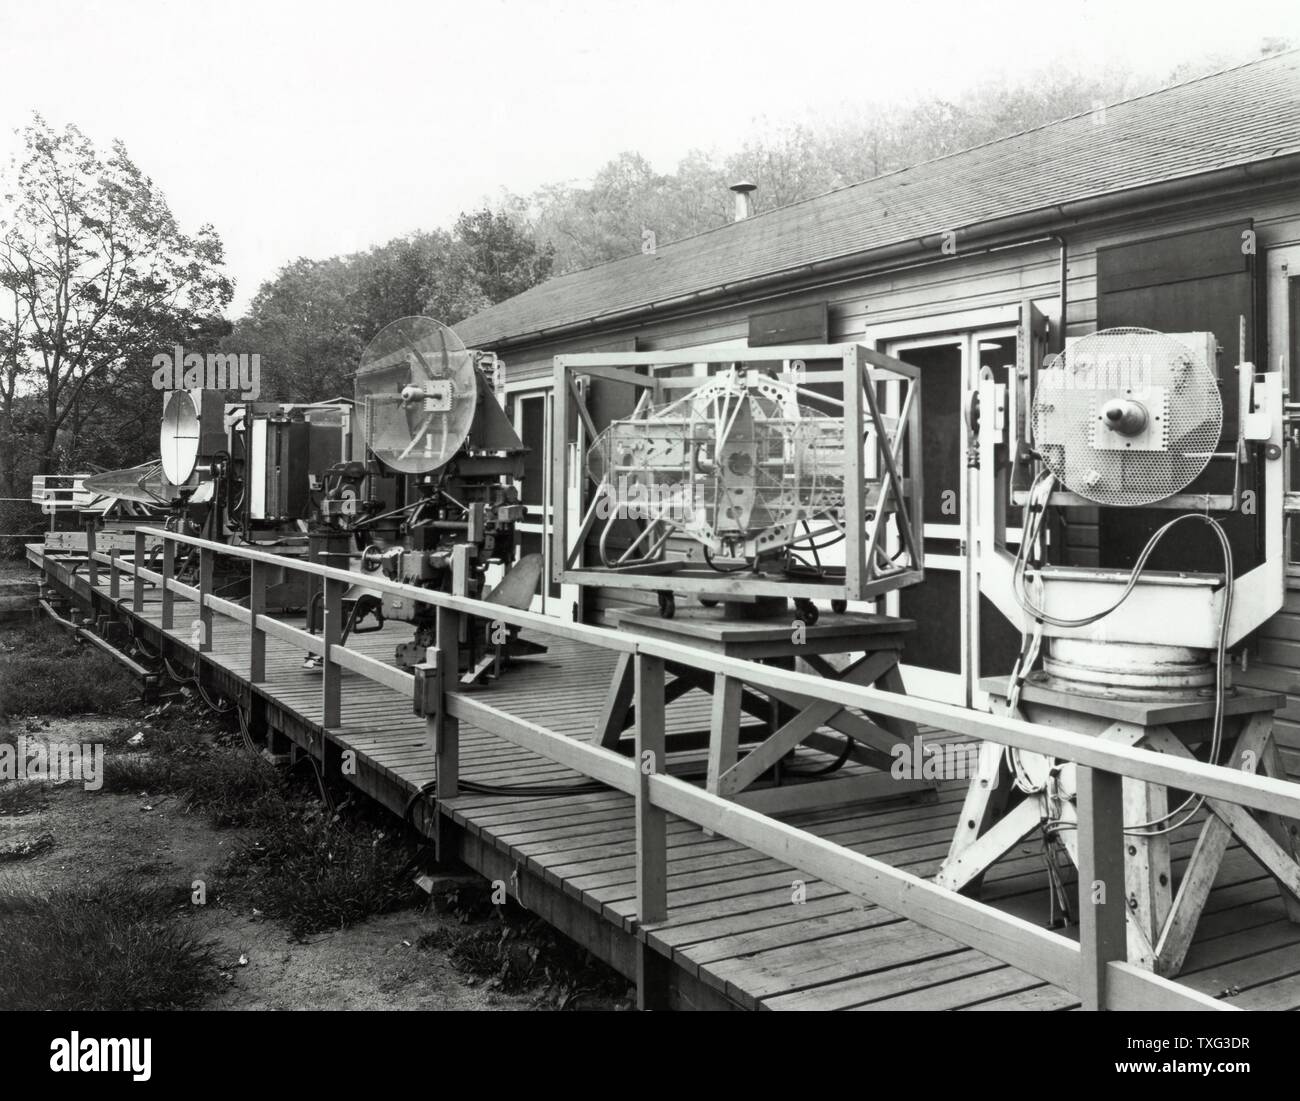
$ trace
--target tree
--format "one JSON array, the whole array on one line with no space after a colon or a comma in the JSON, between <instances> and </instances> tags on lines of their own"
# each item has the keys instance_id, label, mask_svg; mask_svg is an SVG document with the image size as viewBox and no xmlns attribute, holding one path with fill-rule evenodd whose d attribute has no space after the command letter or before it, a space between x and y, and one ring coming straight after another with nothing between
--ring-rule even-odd
<instances>
[{"instance_id":1,"label":"tree","mask_svg":"<svg viewBox=\"0 0 1300 1101\"><path fill-rule=\"evenodd\" d=\"M260 397L265 400L320 401L351 392L351 379L364 344L358 317L358 270L345 259L338 257L320 261L301 258L283 267L274 279L264 283L222 347L223 351L259 354L262 372Z\"/></svg>"},{"instance_id":2,"label":"tree","mask_svg":"<svg viewBox=\"0 0 1300 1101\"><path fill-rule=\"evenodd\" d=\"M415 232L356 254L320 260L298 259L261 286L248 311L223 343L223 350L261 355L263 398L316 402L352 392L352 378L367 342L387 324L404 316L423 314L452 325L484 307L525 290L550 274L552 251L534 244L529 232L512 211L485 209L460 215L452 231Z\"/></svg>"},{"instance_id":3,"label":"tree","mask_svg":"<svg viewBox=\"0 0 1300 1101\"><path fill-rule=\"evenodd\" d=\"M63 446L75 453L78 435L86 427L91 398L108 394L126 375L148 369L151 356L223 310L233 291L222 271L222 245L215 231L205 224L193 237L181 232L159 189L136 166L120 141L103 153L72 124L57 132L38 115L21 133L21 149L5 173L0 221L0 286L12 297L16 315L6 338L8 368L33 389L40 411L34 455L40 472L49 474L57 464L61 432L71 431Z\"/></svg>"},{"instance_id":4,"label":"tree","mask_svg":"<svg viewBox=\"0 0 1300 1101\"><path fill-rule=\"evenodd\" d=\"M547 185L517 204L531 211L534 239L553 250L555 272L562 273L637 254L642 248L643 230L651 229L660 245L724 225L733 217L729 185L743 178L756 184L755 212L772 209L1092 109L1099 102L1111 102L1133 93L1129 76L1116 69L1084 74L1056 70L1035 74L1017 85L991 81L954 100L934 97L902 105L863 104L833 120L775 126L760 121L759 132L726 156L694 149L669 173L659 174L641 154L627 151L607 162L584 187L569 183Z\"/></svg>"},{"instance_id":5,"label":"tree","mask_svg":"<svg viewBox=\"0 0 1300 1101\"><path fill-rule=\"evenodd\" d=\"M539 247L518 225L508 213L485 208L472 214L461 213L454 227L455 254L451 272L463 297L451 307L456 322L487 306L518 294L549 277L554 261L554 250L546 246Z\"/></svg>"},{"instance_id":6,"label":"tree","mask_svg":"<svg viewBox=\"0 0 1300 1101\"><path fill-rule=\"evenodd\" d=\"M21 435L18 424L19 383L27 373L25 350L19 335L17 298L13 302L15 317L14 321L0 320L0 494L11 497L17 494L17 475Z\"/></svg>"}]
</instances>

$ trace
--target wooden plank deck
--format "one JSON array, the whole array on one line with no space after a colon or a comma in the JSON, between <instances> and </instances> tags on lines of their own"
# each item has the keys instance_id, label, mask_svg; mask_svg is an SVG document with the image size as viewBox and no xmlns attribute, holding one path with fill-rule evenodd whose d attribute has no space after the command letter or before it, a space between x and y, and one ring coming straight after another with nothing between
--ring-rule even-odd
<instances>
[{"instance_id":1,"label":"wooden plank deck","mask_svg":"<svg viewBox=\"0 0 1300 1101\"><path fill-rule=\"evenodd\" d=\"M678 1005L774 1009L1070 1009L1077 999L1023 972L685 821L669 819L669 920L648 930L635 923L633 800L611 792L538 796L466 793L428 812L421 801L413 820L427 830L440 814L454 827L459 858L489 878L505 878L518 899L629 976L634 973L638 939L667 964ZM424 722L397 693L345 671L341 725L326 732L321 726L321 676L302 669L303 652L268 636L265 682L248 685L247 627L216 614L211 651L200 656L188 642L195 607L177 596L175 629L163 639L157 597L150 591L142 617L129 613L129 577L116 609L108 599L108 571L101 568L96 605L128 619L147 644L162 645L188 664L201 660L211 684L260 704L265 722L319 756L353 749L360 766L351 781L400 814L435 774ZM1300 927L1287 922L1275 884L1241 849L1227 854L1179 982L1246 1008L1300 1009ZM892 800L785 815L783 820L921 876L933 875L944 858L965 786L953 780L928 801ZM481 694L494 706L573 738L588 739L613 674L614 653L550 637L548 654L517 665ZM462 721L461 778L493 786L581 781L578 774ZM988 874L983 899L1029 920L1048 920L1047 878L1041 846L1032 838ZM696 691L668 706L669 733L706 728L709 697ZM386 661L408 629L396 623L377 633L353 636L350 647ZM89 586L49 559L49 574L88 605ZM669 769L688 776L700 770L702 753L670 754ZM1191 852L1194 824L1173 835L1175 873Z\"/></svg>"}]
</instances>

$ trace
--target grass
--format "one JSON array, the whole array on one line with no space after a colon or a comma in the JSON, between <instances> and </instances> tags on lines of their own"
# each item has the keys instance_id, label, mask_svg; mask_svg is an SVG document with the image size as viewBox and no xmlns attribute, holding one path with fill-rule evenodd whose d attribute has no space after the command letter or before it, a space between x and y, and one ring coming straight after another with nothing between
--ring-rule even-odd
<instances>
[{"instance_id":1,"label":"grass","mask_svg":"<svg viewBox=\"0 0 1300 1101\"><path fill-rule=\"evenodd\" d=\"M368 917L410 905L419 898L410 874L413 849L390 830L374 825L363 814L350 818L330 813L319 805L308 804L304 809L292 810L260 829L255 839L243 846L228 863L224 873L244 883L256 907L285 925L297 940L314 933L347 927Z\"/></svg>"},{"instance_id":2,"label":"grass","mask_svg":"<svg viewBox=\"0 0 1300 1101\"><path fill-rule=\"evenodd\" d=\"M127 720L107 735L102 792L175 796L186 810L206 812L216 827L238 827L249 832L222 873L223 889L283 924L295 939L342 927L421 901L412 878L414 846L378 806L356 793L336 812L317 798L330 796L324 782L304 769L289 775L250 750L232 715L212 716L186 688L151 710L129 707L135 688L110 661L100 675L98 651L83 650L65 633L43 624L0 635L0 698L8 715L57 715L93 711L122 714ZM142 886L130 876L124 882L0 899L0 927L5 941L0 960L0 1009L134 1009L196 1006L205 1002L217 973L211 945L194 938L181 918L185 902ZM14 814L42 807L47 795L44 783L0 784L0 814ZM55 840L41 837L0 857L20 861L48 850ZM14 741L19 727L0 716L0 740ZM126 743L138 733L144 736L135 747Z\"/></svg>"},{"instance_id":3,"label":"grass","mask_svg":"<svg viewBox=\"0 0 1300 1101\"><path fill-rule=\"evenodd\" d=\"M487 907L488 885L477 883L457 888L457 896L442 906L471 924L469 928L438 928L418 939L417 948L442 950L456 968L492 989L511 994L533 991L539 1000L564 1010L594 998L604 1006L621 1002L627 995L628 981L577 944L509 899L500 907ZM490 915L485 921L480 916L486 909Z\"/></svg>"},{"instance_id":4,"label":"grass","mask_svg":"<svg viewBox=\"0 0 1300 1101\"><path fill-rule=\"evenodd\" d=\"M48 832L43 832L29 839L18 841L6 847L0 848L0 863L19 861L33 858L51 850L56 846L54 835Z\"/></svg>"},{"instance_id":5,"label":"grass","mask_svg":"<svg viewBox=\"0 0 1300 1101\"><path fill-rule=\"evenodd\" d=\"M0 1010L135 1010L192 1008L204 1003L219 976L214 946L194 936L179 913L183 894L111 880L39 894L0 897L0 927L4 929L5 950L0 955Z\"/></svg>"},{"instance_id":6,"label":"grass","mask_svg":"<svg viewBox=\"0 0 1300 1101\"><path fill-rule=\"evenodd\" d=\"M291 780L261 757L249 752L240 738L228 729L229 720L215 719L191 701L155 709L143 724L128 724L117 733L128 737L137 725L146 733L140 751L110 751L105 761L103 790L179 797L186 809L207 811L215 826L251 829L254 835L238 849L223 872L229 887L249 896L250 904L285 924L294 938L345 926L414 902L417 895L409 874L413 849L388 822L382 826L376 812L348 804L341 813L331 813L317 798L316 779L304 770Z\"/></svg>"},{"instance_id":7,"label":"grass","mask_svg":"<svg viewBox=\"0 0 1300 1101\"><path fill-rule=\"evenodd\" d=\"M19 715L121 714L139 695L138 687L124 668L102 651L78 642L70 632L47 621L37 621L0 634L0 720Z\"/></svg>"},{"instance_id":8,"label":"grass","mask_svg":"<svg viewBox=\"0 0 1300 1101\"><path fill-rule=\"evenodd\" d=\"M41 810L47 805L47 793L45 784L37 780L9 780L0 782L0 817L16 816Z\"/></svg>"},{"instance_id":9,"label":"grass","mask_svg":"<svg viewBox=\"0 0 1300 1101\"><path fill-rule=\"evenodd\" d=\"M212 716L186 688L152 710L128 707L135 688L110 662L102 677L91 668L108 657L82 649L65 633L43 625L12 632L0 646L0 696L9 715L121 712L127 720L107 736L102 792L177 797L185 810L207 812L215 826L249 831L221 872L224 892L284 925L294 939L339 929L423 901L412 879L417 847L377 805L354 792L338 812L316 797L331 798L322 780L304 770L290 776L250 750L232 715ZM178 925L176 901L169 908L146 889L121 884L16 901L0 900L0 925L7 937L0 968L0 1008L154 1008L200 1004L213 971L211 952ZM0 814L36 809L45 802L44 784L0 784ZM460 952L466 961L501 950L501 931L485 936L477 929ZM31 846L0 855L0 859L22 860L48 850L54 840L38 838ZM511 958L533 950L535 940L514 939L514 931L505 936ZM86 942L86 976L79 973L73 943ZM0 714L0 739L16 736ZM530 968L528 982L545 973L547 953L539 970ZM41 967L50 971L48 988L38 980ZM51 935L37 948L43 926ZM139 745L126 744L139 732Z\"/></svg>"},{"instance_id":10,"label":"grass","mask_svg":"<svg viewBox=\"0 0 1300 1101\"><path fill-rule=\"evenodd\" d=\"M180 798L186 810L207 811L218 828L254 826L277 820L285 813L285 788L273 765L245 750L191 743L169 748L160 744L144 752L111 753L105 758L103 791L152 794L174 794Z\"/></svg>"}]
</instances>

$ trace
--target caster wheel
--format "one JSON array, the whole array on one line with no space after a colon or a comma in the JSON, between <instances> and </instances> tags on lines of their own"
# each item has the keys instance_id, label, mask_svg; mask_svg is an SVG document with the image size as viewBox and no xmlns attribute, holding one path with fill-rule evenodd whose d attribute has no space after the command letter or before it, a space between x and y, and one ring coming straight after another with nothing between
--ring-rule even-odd
<instances>
[{"instance_id":1,"label":"caster wheel","mask_svg":"<svg viewBox=\"0 0 1300 1101\"><path fill-rule=\"evenodd\" d=\"M831 602L831 610L836 614L844 614L847 609L847 600L843 599L833 599Z\"/></svg>"},{"instance_id":2,"label":"caster wheel","mask_svg":"<svg viewBox=\"0 0 1300 1101\"><path fill-rule=\"evenodd\" d=\"M810 600L802 598L796 600L795 605L795 610L797 615L806 625L811 626L817 623L819 616L819 608Z\"/></svg>"},{"instance_id":3,"label":"caster wheel","mask_svg":"<svg viewBox=\"0 0 1300 1101\"><path fill-rule=\"evenodd\" d=\"M673 618L675 614L675 602L674 595L670 592L661 592L658 595L658 607L659 613L662 618L669 619Z\"/></svg>"},{"instance_id":4,"label":"caster wheel","mask_svg":"<svg viewBox=\"0 0 1300 1101\"><path fill-rule=\"evenodd\" d=\"M699 600L699 604L704 607L709 608L715 607L719 604L718 600L710 598L700 597Z\"/></svg>"}]
</instances>

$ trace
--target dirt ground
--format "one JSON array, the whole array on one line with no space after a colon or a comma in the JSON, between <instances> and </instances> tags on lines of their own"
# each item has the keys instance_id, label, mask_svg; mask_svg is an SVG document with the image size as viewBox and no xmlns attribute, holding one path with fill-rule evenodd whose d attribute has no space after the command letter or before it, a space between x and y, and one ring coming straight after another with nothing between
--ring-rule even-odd
<instances>
[{"instance_id":1,"label":"dirt ground","mask_svg":"<svg viewBox=\"0 0 1300 1101\"><path fill-rule=\"evenodd\" d=\"M28 859L0 863L0 894L37 891L92 876L118 876L190 891L197 879L207 884L207 905L192 907L192 918L201 932L222 947L224 986L213 990L208 1009L513 1009L533 1007L533 998L496 993L458 971L439 948L415 948L419 938L440 927L456 927L458 923L424 908L377 916L357 926L292 942L282 927L224 895L219 871L243 836L242 831L211 828L202 813L185 813L171 796L148 797L84 791L78 783L51 785L43 808L12 817L0 817L0 851L50 833L55 847ZM19 726L32 736L106 742L121 718L27 720Z\"/></svg>"},{"instance_id":2,"label":"dirt ground","mask_svg":"<svg viewBox=\"0 0 1300 1101\"><path fill-rule=\"evenodd\" d=\"M214 1009L360 1009L512 1010L560 1007L622 1009L630 1004L616 994L576 999L556 995L556 984L544 984L507 994L492 973L475 974L453 963L449 952L501 927L452 909L444 913L427 904L369 918L356 925L295 940L281 924L257 912L238 878L223 882L223 867L252 831L214 827L207 813L187 810L178 796L86 791L79 781L44 784L42 798L12 814L0 808L0 900L120 876L137 885L163 887L189 901L178 916L195 925L194 932L217 946L220 974L203 1007ZM138 720L121 716L23 717L11 720L9 731L37 739L106 744L115 753ZM471 873L436 875L435 894L480 882ZM192 902L197 881L206 887L203 905ZM11 854L32 848L37 851L17 859Z\"/></svg>"}]
</instances>

